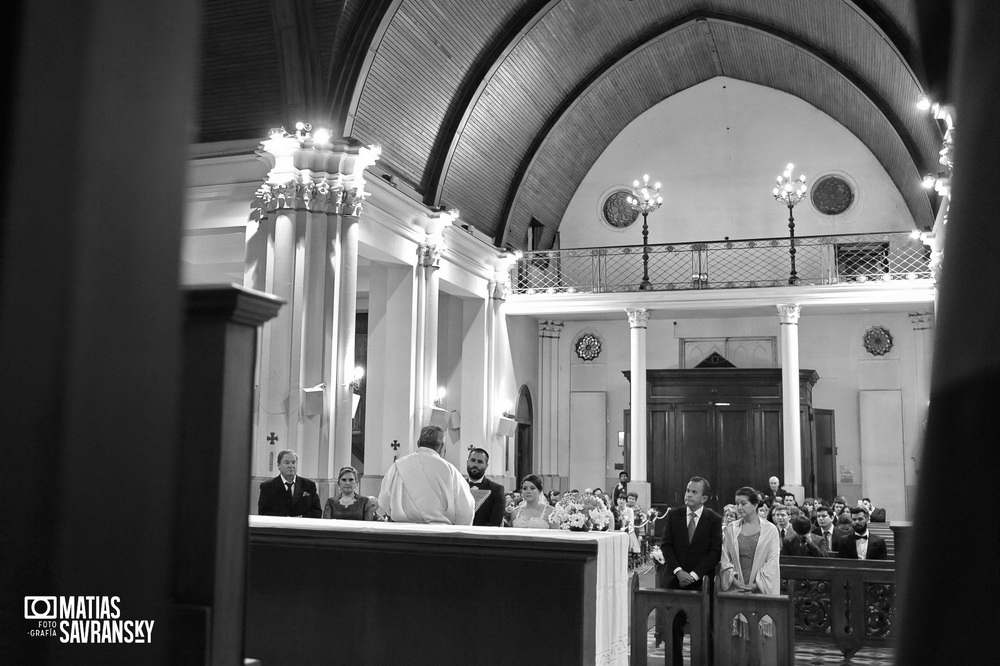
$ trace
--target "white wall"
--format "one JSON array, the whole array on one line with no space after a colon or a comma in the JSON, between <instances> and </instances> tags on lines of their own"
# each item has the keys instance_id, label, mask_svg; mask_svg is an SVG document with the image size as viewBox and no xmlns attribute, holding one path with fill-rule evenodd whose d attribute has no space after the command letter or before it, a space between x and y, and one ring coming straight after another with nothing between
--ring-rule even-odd
<instances>
[{"instance_id":1,"label":"white wall","mask_svg":"<svg viewBox=\"0 0 1000 666\"><path fill-rule=\"evenodd\" d=\"M931 346L925 324L914 324L907 313L825 314L804 307L799 325L800 367L817 370L820 378L813 391L813 407L834 410L836 423L837 466L853 469L853 483L839 483L839 490L852 504L865 495L888 509L889 519L903 520L914 509L902 500L916 483L918 454L926 411L928 357ZM614 463L623 460L617 444L617 433L624 428L623 412L629 406L629 385L622 372L629 369L630 345L628 322L623 311L621 320L567 321L559 341L560 387L567 387L559 402L565 402L569 414L575 392L606 391L607 421L604 437L607 484L617 479ZM763 317L687 319L650 319L647 336L648 369L679 368L679 338L730 336L780 336L777 313L773 318ZM902 435L901 472L893 479L876 468L867 471L862 460L862 428L871 431L871 424L863 424L860 406L862 390L893 390L900 395L899 421ZM885 357L874 357L863 348L862 335L873 325L885 326L894 337L894 347ZM602 341L602 353L596 361L586 363L577 358L573 346L583 332L594 332ZM559 436L569 438L591 422L569 422ZM587 485L570 475L570 487ZM750 485L763 484L763 479L746 479ZM882 464L886 455L873 457Z\"/></svg>"},{"instance_id":2,"label":"white wall","mask_svg":"<svg viewBox=\"0 0 1000 666\"><path fill-rule=\"evenodd\" d=\"M670 97L638 117L612 141L587 174L567 208L559 229L562 248L641 244L641 218L625 230L614 229L602 221L600 207L607 194L649 174L652 181L662 181L663 207L649 216L649 238L651 243L787 237L787 209L776 203L771 193L776 178L790 161L796 165L795 174L806 173L809 182L830 171L844 174L857 185L856 202L846 213L832 217L821 214L806 200L795 208L796 236L913 229L912 217L891 180L869 150L843 126L799 98L766 87L718 76Z\"/></svg>"}]
</instances>

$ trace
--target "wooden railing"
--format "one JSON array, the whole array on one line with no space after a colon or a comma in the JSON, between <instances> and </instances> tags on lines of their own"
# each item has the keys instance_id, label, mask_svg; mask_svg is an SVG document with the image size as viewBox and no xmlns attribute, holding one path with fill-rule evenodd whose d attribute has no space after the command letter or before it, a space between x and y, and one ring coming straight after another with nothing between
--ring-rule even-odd
<instances>
[{"instance_id":1,"label":"wooden railing","mask_svg":"<svg viewBox=\"0 0 1000 666\"><path fill-rule=\"evenodd\" d=\"M793 615L796 635L831 642L848 660L862 647L888 647L891 643L896 608L895 561L868 561L828 558L782 557L781 562L782 591L791 598L794 609Z\"/></svg>"},{"instance_id":2,"label":"wooden railing","mask_svg":"<svg viewBox=\"0 0 1000 666\"><path fill-rule=\"evenodd\" d=\"M647 666L647 646L648 620L650 612L657 611L657 621L668 655L673 641L673 620L678 612L685 611L691 638L691 664L710 664L709 643L710 609L709 585L704 585L702 591L672 590L656 588L639 588L639 576L633 574L631 584L630 663L634 666Z\"/></svg>"},{"instance_id":3,"label":"wooden railing","mask_svg":"<svg viewBox=\"0 0 1000 666\"><path fill-rule=\"evenodd\" d=\"M792 600L786 595L768 595L727 592L716 594L714 614L714 663L721 665L756 664L792 664L794 660L795 634L792 622Z\"/></svg>"}]
</instances>

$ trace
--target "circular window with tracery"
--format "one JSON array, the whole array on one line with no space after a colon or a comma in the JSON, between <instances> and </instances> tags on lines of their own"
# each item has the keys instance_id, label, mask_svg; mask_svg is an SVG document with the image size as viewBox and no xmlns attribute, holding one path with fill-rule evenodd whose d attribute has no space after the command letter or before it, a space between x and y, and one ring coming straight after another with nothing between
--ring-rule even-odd
<instances>
[{"instance_id":1,"label":"circular window with tracery","mask_svg":"<svg viewBox=\"0 0 1000 666\"><path fill-rule=\"evenodd\" d=\"M638 217L639 213L627 202L632 193L627 190L616 190L606 198L602 207L603 220L613 227L618 228L625 228L631 225Z\"/></svg>"},{"instance_id":2,"label":"circular window with tracery","mask_svg":"<svg viewBox=\"0 0 1000 666\"><path fill-rule=\"evenodd\" d=\"M847 211L855 201L854 187L845 179L836 175L827 175L819 178L811 190L811 199L814 206L819 212L828 215L838 215Z\"/></svg>"}]
</instances>

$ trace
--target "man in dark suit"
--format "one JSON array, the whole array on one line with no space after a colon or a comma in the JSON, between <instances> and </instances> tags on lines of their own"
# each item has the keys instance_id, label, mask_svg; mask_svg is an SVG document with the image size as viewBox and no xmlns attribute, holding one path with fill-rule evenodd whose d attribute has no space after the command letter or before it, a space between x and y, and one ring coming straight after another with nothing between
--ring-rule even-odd
<instances>
[{"instance_id":1,"label":"man in dark suit","mask_svg":"<svg viewBox=\"0 0 1000 666\"><path fill-rule=\"evenodd\" d=\"M820 537L809 533L812 526L809 519L801 515L794 518L791 522L791 535L785 538L781 545L781 555L804 557L825 557L819 546Z\"/></svg>"},{"instance_id":2,"label":"man in dark suit","mask_svg":"<svg viewBox=\"0 0 1000 666\"><path fill-rule=\"evenodd\" d=\"M629 477L627 472L623 471L619 473L619 483L614 487L612 495L612 506L617 507L618 498L627 499Z\"/></svg>"},{"instance_id":3,"label":"man in dark suit","mask_svg":"<svg viewBox=\"0 0 1000 666\"><path fill-rule=\"evenodd\" d=\"M469 486L475 502L475 513L472 525L491 526L500 527L503 520L505 504L503 486L485 477L485 472L488 466L489 460L488 452L481 448L472 448L467 461L467 467Z\"/></svg>"},{"instance_id":4,"label":"man in dark suit","mask_svg":"<svg viewBox=\"0 0 1000 666\"><path fill-rule=\"evenodd\" d=\"M707 579L709 586L721 557L722 543L722 517L704 506L710 496L710 484L705 478L695 476L688 482L685 494L685 507L673 509L668 512L661 549L665 562L662 579L658 582L658 587L671 589L700 590ZM677 613L673 619L673 664L682 664L683 629L686 619L685 613ZM662 640L662 627L658 616L656 644Z\"/></svg>"},{"instance_id":5,"label":"man in dark suit","mask_svg":"<svg viewBox=\"0 0 1000 666\"><path fill-rule=\"evenodd\" d=\"M312 481L296 475L297 457L294 451L285 449L280 452L277 459L280 474L273 479L261 483L258 504L258 515L321 518L322 514L316 484Z\"/></svg>"},{"instance_id":6,"label":"man in dark suit","mask_svg":"<svg viewBox=\"0 0 1000 666\"><path fill-rule=\"evenodd\" d=\"M833 522L833 511L829 506L821 505L815 509L817 528L813 534L818 537L817 544L824 556L832 557L836 553L840 537L835 530Z\"/></svg>"},{"instance_id":7,"label":"man in dark suit","mask_svg":"<svg viewBox=\"0 0 1000 666\"><path fill-rule=\"evenodd\" d=\"M841 539L837 556L841 558L871 560L887 560L887 546L885 540L878 536L869 532L868 527L868 512L864 507L858 506L850 509L853 533L845 536Z\"/></svg>"}]
</instances>

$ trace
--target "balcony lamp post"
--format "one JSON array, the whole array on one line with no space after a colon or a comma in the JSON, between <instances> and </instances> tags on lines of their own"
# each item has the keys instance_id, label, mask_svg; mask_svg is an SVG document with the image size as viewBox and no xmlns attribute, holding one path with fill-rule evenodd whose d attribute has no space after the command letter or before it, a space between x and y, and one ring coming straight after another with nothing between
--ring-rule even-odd
<instances>
[{"instance_id":1,"label":"balcony lamp post","mask_svg":"<svg viewBox=\"0 0 1000 666\"><path fill-rule=\"evenodd\" d=\"M801 282L796 273L794 235L795 226L793 212L794 206L804 199L807 191L806 178L804 174L793 180L792 176L793 164L789 163L783 173L777 177L777 186L772 190L775 200L787 206L789 213L789 221L788 225L790 237L790 273L788 281L788 285L797 285Z\"/></svg>"},{"instance_id":2,"label":"balcony lamp post","mask_svg":"<svg viewBox=\"0 0 1000 666\"><path fill-rule=\"evenodd\" d=\"M642 214L643 220L642 234L643 238L643 276L639 286L640 290L652 290L652 284L649 279L648 272L648 259L649 255L647 215L662 206L662 196L659 195L661 185L658 181L653 187L649 185L649 175L644 175L641 187L638 180L634 181L632 194L627 200L633 210Z\"/></svg>"}]
</instances>

